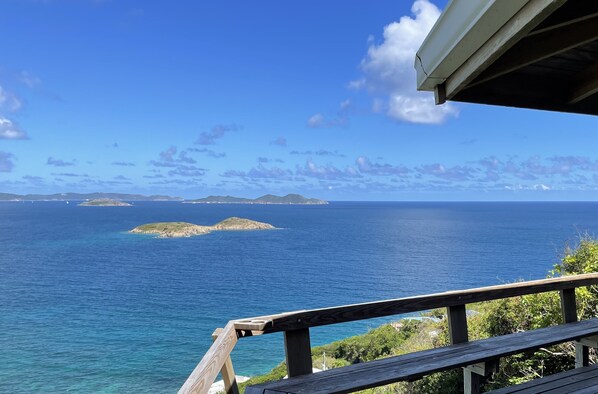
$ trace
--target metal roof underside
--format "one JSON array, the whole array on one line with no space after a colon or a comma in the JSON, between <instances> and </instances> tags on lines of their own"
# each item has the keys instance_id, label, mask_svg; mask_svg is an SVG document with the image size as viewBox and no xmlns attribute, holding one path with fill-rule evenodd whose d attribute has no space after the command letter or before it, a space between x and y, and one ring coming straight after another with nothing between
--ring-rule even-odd
<instances>
[{"instance_id":1,"label":"metal roof underside","mask_svg":"<svg viewBox=\"0 0 598 394\"><path fill-rule=\"evenodd\" d=\"M460 79L454 74L466 72L457 70L442 83L434 87L438 104L445 100L575 113L598 115L598 0L562 0L555 6L543 8L546 15L529 16L530 21L517 36L506 28L494 34L513 34L514 39L494 54L486 54L485 61L479 61L477 69L471 65L479 54L475 54L460 67L465 68L469 61L471 72L467 77L461 77L460 84L455 83L451 86L451 78ZM478 51L491 51L492 45L488 45L486 49L482 48ZM527 6L530 11L535 0L531 0ZM516 14L513 19L526 17ZM519 14L526 12L525 6ZM517 21L510 21L514 27Z\"/></svg>"}]
</instances>

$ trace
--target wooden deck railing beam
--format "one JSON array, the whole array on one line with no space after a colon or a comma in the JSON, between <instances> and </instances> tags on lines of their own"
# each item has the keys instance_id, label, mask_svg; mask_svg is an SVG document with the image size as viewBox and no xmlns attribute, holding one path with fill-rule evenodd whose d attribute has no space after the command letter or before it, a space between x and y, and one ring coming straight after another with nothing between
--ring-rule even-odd
<instances>
[{"instance_id":1,"label":"wooden deck railing beam","mask_svg":"<svg viewBox=\"0 0 598 394\"><path fill-rule=\"evenodd\" d=\"M178 393L183 394L193 393L202 394L206 394L218 375L226 361L230 359L230 354L237 342L238 337L233 322L229 322L220 333L208 351L203 357L181 388Z\"/></svg>"},{"instance_id":2,"label":"wooden deck railing beam","mask_svg":"<svg viewBox=\"0 0 598 394\"><path fill-rule=\"evenodd\" d=\"M239 394L239 390L233 366L231 357L229 356L224 363L221 369L221 373L223 380L225 391L226 394ZM218 328L212 335L213 342L217 340L218 336L222 335L223 328Z\"/></svg>"},{"instance_id":3,"label":"wooden deck railing beam","mask_svg":"<svg viewBox=\"0 0 598 394\"><path fill-rule=\"evenodd\" d=\"M221 330L217 330L214 342L179 391L179 394L195 393L206 394L221 370L225 381L227 393L234 393L237 388L230 358L230 354L240 337L265 334L284 331L289 377L295 377L310 374L312 370L309 328L313 327L440 308L447 308L452 343L465 343L468 339L466 313L466 304L552 291L560 291L564 322L576 321L575 288L594 285L598 285L598 273L588 274L514 283L466 290L451 291L442 293L312 310L305 310L231 321ZM475 360L475 365L466 364L464 370L472 379L469 392L473 393L479 385L479 375L484 376L495 367L495 359ZM598 335L578 342L579 350L578 362L583 364L587 357L587 346L598 346ZM578 337L585 338L586 334Z\"/></svg>"},{"instance_id":4,"label":"wooden deck railing beam","mask_svg":"<svg viewBox=\"0 0 598 394\"><path fill-rule=\"evenodd\" d=\"M238 320L234 321L235 329L259 332L266 334L275 332L286 331L374 318L422 311L468 304L531 294L568 289L598 284L598 273L587 274L513 283L466 290L452 291L427 295L380 301L326 308L319 309L298 311Z\"/></svg>"}]
</instances>

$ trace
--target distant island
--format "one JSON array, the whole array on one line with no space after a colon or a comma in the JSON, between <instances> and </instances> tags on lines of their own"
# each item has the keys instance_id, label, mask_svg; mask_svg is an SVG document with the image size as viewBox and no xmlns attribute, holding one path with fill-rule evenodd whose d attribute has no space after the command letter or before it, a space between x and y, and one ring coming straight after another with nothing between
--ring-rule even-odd
<instances>
[{"instance_id":1,"label":"distant island","mask_svg":"<svg viewBox=\"0 0 598 394\"><path fill-rule=\"evenodd\" d=\"M237 217L230 217L214 225L210 226L197 225L192 223L184 222L162 222L145 224L137 227L129 231L130 233L149 234L153 234L158 235L158 238L169 238L188 237L207 234L216 231L236 231L259 230L271 230L276 228L270 224Z\"/></svg>"},{"instance_id":2,"label":"distant island","mask_svg":"<svg viewBox=\"0 0 598 394\"><path fill-rule=\"evenodd\" d=\"M96 192L94 193L60 193L44 195L46 194L31 194L23 195L8 193L0 193L0 201L75 201L83 201L100 199L104 199L134 201L182 201L183 199L179 197L174 197L163 195L153 195L147 196L139 194L111 193Z\"/></svg>"},{"instance_id":3,"label":"distant island","mask_svg":"<svg viewBox=\"0 0 598 394\"><path fill-rule=\"evenodd\" d=\"M118 207L127 206L132 206L132 204L122 201L112 199L102 198L100 199L95 199L81 203L80 202L79 206L120 206Z\"/></svg>"},{"instance_id":4,"label":"distant island","mask_svg":"<svg viewBox=\"0 0 598 394\"><path fill-rule=\"evenodd\" d=\"M289 204L312 205L321 205L328 204L328 201L312 198L307 198L298 194L289 194L285 196L279 196L268 194L254 199L242 198L230 196L209 196L205 198L183 201L183 203L198 204Z\"/></svg>"}]
</instances>

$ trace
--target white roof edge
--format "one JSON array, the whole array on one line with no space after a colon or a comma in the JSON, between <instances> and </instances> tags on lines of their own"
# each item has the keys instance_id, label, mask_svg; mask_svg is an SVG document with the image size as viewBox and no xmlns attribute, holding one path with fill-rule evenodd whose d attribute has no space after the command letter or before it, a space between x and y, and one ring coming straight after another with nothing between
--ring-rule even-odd
<instances>
[{"instance_id":1,"label":"white roof edge","mask_svg":"<svg viewBox=\"0 0 598 394\"><path fill-rule=\"evenodd\" d=\"M444 82L455 71L530 0L451 0L427 36L416 54L415 65L417 76L417 89L431 91L435 86Z\"/></svg>"}]
</instances>

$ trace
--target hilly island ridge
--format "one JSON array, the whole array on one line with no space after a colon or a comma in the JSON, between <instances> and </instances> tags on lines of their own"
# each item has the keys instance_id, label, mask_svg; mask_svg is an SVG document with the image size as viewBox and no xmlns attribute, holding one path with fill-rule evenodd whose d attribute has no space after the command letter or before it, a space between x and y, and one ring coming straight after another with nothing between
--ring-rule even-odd
<instances>
[{"instance_id":1,"label":"hilly island ridge","mask_svg":"<svg viewBox=\"0 0 598 394\"><path fill-rule=\"evenodd\" d=\"M174 197L163 195L153 195L147 196L139 194L113 193L100 192L88 193L68 193L42 194L28 194L24 195L9 193L0 193L0 201L75 201L98 200L110 200L143 201L183 201L183 199L179 197Z\"/></svg>"},{"instance_id":2,"label":"hilly island ridge","mask_svg":"<svg viewBox=\"0 0 598 394\"><path fill-rule=\"evenodd\" d=\"M278 196L270 194L265 195L254 199L234 197L232 196L209 196L205 198L183 201L184 203L197 204L245 204L283 204L318 205L328 204L328 201L312 198L307 198L298 194L288 194L284 196Z\"/></svg>"},{"instance_id":3,"label":"hilly island ridge","mask_svg":"<svg viewBox=\"0 0 598 394\"><path fill-rule=\"evenodd\" d=\"M328 204L328 201L314 198L308 198L298 194L288 194L284 196L279 196L271 194L267 194L254 199L248 198L236 197L228 195L225 196L213 195L203 198L186 200L180 197L174 197L166 195L150 195L119 193L100 192L88 193L74 193L68 192L64 193L44 194L24 194L4 193L0 192L0 202L43 201L79 201L92 202L89 204L79 204L86 206L95 206L99 205L106 206L113 206L118 204L101 203L101 201L168 201L181 202L191 204L275 204L298 205L321 205Z\"/></svg>"},{"instance_id":4,"label":"hilly island ridge","mask_svg":"<svg viewBox=\"0 0 598 394\"><path fill-rule=\"evenodd\" d=\"M160 238L171 238L188 237L207 234L216 231L236 231L259 230L271 230L276 228L270 224L237 217L230 217L214 225L210 226L199 225L186 222L166 222L150 223L138 226L128 232L130 233L149 234L157 235Z\"/></svg>"}]
</instances>

